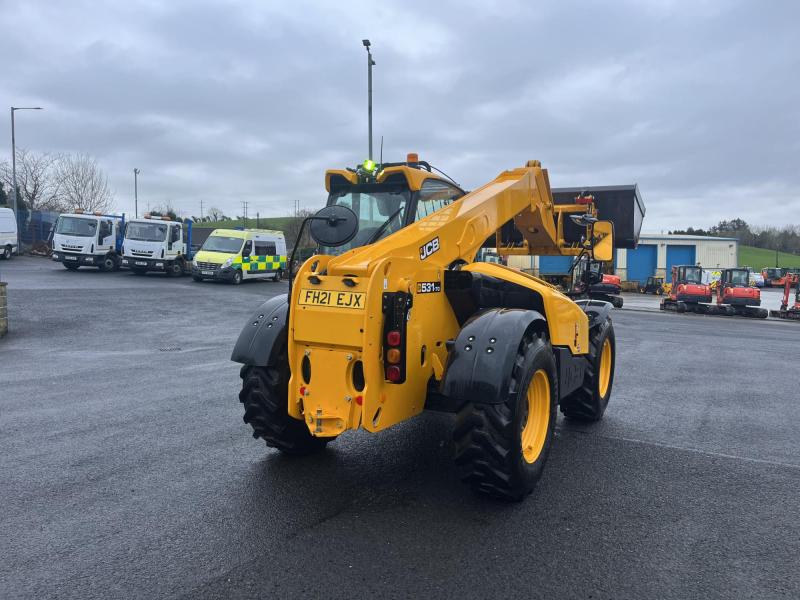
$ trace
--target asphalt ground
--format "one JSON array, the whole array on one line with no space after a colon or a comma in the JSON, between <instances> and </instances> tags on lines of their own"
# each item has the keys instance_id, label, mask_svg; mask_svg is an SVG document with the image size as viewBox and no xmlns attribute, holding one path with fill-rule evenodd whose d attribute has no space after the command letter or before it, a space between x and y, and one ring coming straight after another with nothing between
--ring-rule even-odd
<instances>
[{"instance_id":1,"label":"asphalt ground","mask_svg":"<svg viewBox=\"0 0 800 600\"><path fill-rule=\"evenodd\" d=\"M585 427L558 420L557 439L544 474L532 496L520 504L502 503L473 494L458 481L451 459L451 416L429 413L376 435L352 431L331 444L323 455L291 460L251 438L238 401L238 366L228 361L233 342L251 312L265 297L286 291L286 283L246 283L238 287L125 273L71 272L43 259L19 258L0 264L0 277L9 283L11 333L0 342L0 598L433 597L482 598L800 598L800 405L796 375L800 324L633 311L614 311L619 360L611 403L603 422Z\"/></svg>"}]
</instances>

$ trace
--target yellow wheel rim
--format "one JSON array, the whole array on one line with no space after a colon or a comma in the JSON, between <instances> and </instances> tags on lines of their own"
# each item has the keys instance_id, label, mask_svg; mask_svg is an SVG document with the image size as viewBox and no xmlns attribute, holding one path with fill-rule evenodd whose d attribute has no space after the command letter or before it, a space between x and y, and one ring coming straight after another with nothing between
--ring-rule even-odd
<instances>
[{"instance_id":1,"label":"yellow wheel rim","mask_svg":"<svg viewBox=\"0 0 800 600\"><path fill-rule=\"evenodd\" d=\"M603 343L600 359L599 370L599 393L601 397L605 397L608 391L611 378L612 365L613 361L612 354L612 350L610 341L607 337Z\"/></svg>"},{"instance_id":2,"label":"yellow wheel rim","mask_svg":"<svg viewBox=\"0 0 800 600\"><path fill-rule=\"evenodd\" d=\"M543 449L547 435L550 418L550 385L547 373L542 368L534 373L527 391L527 416L522 429L521 438L522 453L526 463L532 463L537 460Z\"/></svg>"}]
</instances>

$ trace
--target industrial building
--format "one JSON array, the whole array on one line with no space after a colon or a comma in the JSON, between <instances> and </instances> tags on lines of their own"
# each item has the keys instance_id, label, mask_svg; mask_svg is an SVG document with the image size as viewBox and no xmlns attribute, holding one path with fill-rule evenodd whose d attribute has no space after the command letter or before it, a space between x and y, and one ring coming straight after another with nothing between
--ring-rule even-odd
<instances>
[{"instance_id":1,"label":"industrial building","mask_svg":"<svg viewBox=\"0 0 800 600\"><path fill-rule=\"evenodd\" d=\"M718 269L738 266L738 240L734 238L724 238L686 235L656 234L646 234L642 233L636 249L618 249L616 253L615 270L623 281L646 281L649 276L664 276L667 282L671 281L671 269L673 265L698 264L707 269Z\"/></svg>"},{"instance_id":2,"label":"industrial building","mask_svg":"<svg viewBox=\"0 0 800 600\"><path fill-rule=\"evenodd\" d=\"M738 266L738 240L734 238L727 238L681 235L641 233L636 249L617 248L614 267L616 273L624 281L634 281L645 282L649 276L661 276L671 281L671 267L675 265L698 264L705 268L725 268ZM509 265L532 273L538 276L548 276L565 275L569 270L574 257L550 256L533 257L521 256L510 256Z\"/></svg>"}]
</instances>

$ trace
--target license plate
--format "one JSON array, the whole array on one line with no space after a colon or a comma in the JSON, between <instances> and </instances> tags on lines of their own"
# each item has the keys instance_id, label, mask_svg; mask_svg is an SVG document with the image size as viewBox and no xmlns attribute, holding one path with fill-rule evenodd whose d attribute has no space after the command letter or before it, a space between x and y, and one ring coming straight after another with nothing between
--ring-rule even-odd
<instances>
[{"instance_id":1,"label":"license plate","mask_svg":"<svg viewBox=\"0 0 800 600\"><path fill-rule=\"evenodd\" d=\"M77 260L77 257L73 256L65 256L64 259L67 260L73 261Z\"/></svg>"},{"instance_id":2,"label":"license plate","mask_svg":"<svg viewBox=\"0 0 800 600\"><path fill-rule=\"evenodd\" d=\"M346 308L363 310L365 301L365 293L342 291L331 291L308 289L301 289L299 299L299 305L327 306L339 308Z\"/></svg>"},{"instance_id":3,"label":"license plate","mask_svg":"<svg viewBox=\"0 0 800 600\"><path fill-rule=\"evenodd\" d=\"M203 274L201 275L213 276L214 274L214 272L212 271L204 270L200 272Z\"/></svg>"}]
</instances>

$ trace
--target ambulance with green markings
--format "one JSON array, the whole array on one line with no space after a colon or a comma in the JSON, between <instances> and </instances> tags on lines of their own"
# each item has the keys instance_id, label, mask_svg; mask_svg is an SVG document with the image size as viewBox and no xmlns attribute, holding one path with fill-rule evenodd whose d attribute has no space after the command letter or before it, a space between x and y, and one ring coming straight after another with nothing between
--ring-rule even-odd
<instances>
[{"instance_id":1,"label":"ambulance with green markings","mask_svg":"<svg viewBox=\"0 0 800 600\"><path fill-rule=\"evenodd\" d=\"M258 229L216 229L211 233L195 256L192 265L192 276L195 281L211 280L228 282L237 285L247 280L255 279L279 281L286 268L287 262L285 237L281 231Z\"/></svg>"}]
</instances>

